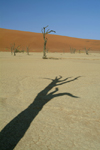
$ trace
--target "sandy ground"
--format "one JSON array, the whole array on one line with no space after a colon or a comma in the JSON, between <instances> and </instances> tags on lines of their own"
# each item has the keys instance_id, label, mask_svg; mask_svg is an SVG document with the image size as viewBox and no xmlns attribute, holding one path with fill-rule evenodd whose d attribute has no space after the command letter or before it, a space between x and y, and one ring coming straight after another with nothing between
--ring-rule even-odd
<instances>
[{"instance_id":1,"label":"sandy ground","mask_svg":"<svg viewBox=\"0 0 100 150\"><path fill-rule=\"evenodd\" d=\"M10 52L0 52L0 131L1 129L0 138L0 149L3 150L44 150L100 150L100 54L96 53L92 53L88 55L84 53L80 54L60 53L49 53L47 54L50 59L42 60L42 53L30 53L30 55L22 54L17 54L14 58Z\"/></svg>"}]
</instances>

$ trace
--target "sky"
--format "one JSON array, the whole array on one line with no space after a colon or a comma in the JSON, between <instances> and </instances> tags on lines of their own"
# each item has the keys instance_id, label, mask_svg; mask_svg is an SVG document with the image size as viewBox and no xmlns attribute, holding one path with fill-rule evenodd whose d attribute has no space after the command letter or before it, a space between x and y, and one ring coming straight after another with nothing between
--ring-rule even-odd
<instances>
[{"instance_id":1,"label":"sky","mask_svg":"<svg viewBox=\"0 0 100 150\"><path fill-rule=\"evenodd\" d=\"M46 29L54 30L57 32L52 34L79 38L88 39L93 39L100 40L100 0L1 0L0 3L0 28L10 29L15 30L27 31L41 33L41 29L46 26L48 25L50 26Z\"/></svg>"}]
</instances>

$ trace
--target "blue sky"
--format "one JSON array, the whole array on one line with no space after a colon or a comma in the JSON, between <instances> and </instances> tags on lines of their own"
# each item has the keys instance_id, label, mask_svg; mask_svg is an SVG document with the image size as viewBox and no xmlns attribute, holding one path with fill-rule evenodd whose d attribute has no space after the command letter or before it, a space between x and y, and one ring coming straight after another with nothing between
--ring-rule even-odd
<instances>
[{"instance_id":1,"label":"blue sky","mask_svg":"<svg viewBox=\"0 0 100 150\"><path fill-rule=\"evenodd\" d=\"M55 35L61 35L73 37L88 39L96 39L100 40L100 0L1 0L0 3L0 28L12 29L17 30L35 32L41 33L41 28L49 24L49 28L56 31Z\"/></svg>"}]
</instances>

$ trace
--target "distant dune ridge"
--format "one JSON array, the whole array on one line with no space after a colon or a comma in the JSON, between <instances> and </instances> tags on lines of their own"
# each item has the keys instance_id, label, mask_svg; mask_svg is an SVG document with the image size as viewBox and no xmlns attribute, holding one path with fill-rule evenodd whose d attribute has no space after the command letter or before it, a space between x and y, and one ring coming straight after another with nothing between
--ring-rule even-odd
<instances>
[{"instance_id":1,"label":"distant dune ridge","mask_svg":"<svg viewBox=\"0 0 100 150\"><path fill-rule=\"evenodd\" d=\"M44 40L43 42L43 37L42 33L27 32L25 31L12 30L0 28L0 51L10 51L11 44L15 43L16 47L19 45L20 45L20 50L25 50L26 52L26 46L29 46L29 51L32 52L42 52L43 50L43 46ZM49 34L45 36L48 38L47 46L47 50L50 52L68 52L70 51L70 47L74 49L76 49L76 51L83 50L85 49L83 48L89 49L89 47L91 51L95 51L100 52L100 40L96 40L84 39L74 38L65 36L61 36L52 34Z\"/></svg>"}]
</instances>

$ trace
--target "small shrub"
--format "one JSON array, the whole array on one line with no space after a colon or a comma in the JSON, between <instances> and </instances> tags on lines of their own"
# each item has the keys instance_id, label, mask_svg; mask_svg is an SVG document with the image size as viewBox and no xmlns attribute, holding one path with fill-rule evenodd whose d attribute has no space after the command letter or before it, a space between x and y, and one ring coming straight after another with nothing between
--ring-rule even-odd
<instances>
[{"instance_id":1,"label":"small shrub","mask_svg":"<svg viewBox=\"0 0 100 150\"><path fill-rule=\"evenodd\" d=\"M21 51L17 49L15 51L16 53L20 53Z\"/></svg>"},{"instance_id":2,"label":"small shrub","mask_svg":"<svg viewBox=\"0 0 100 150\"><path fill-rule=\"evenodd\" d=\"M20 52L24 53L26 51L22 50Z\"/></svg>"}]
</instances>

